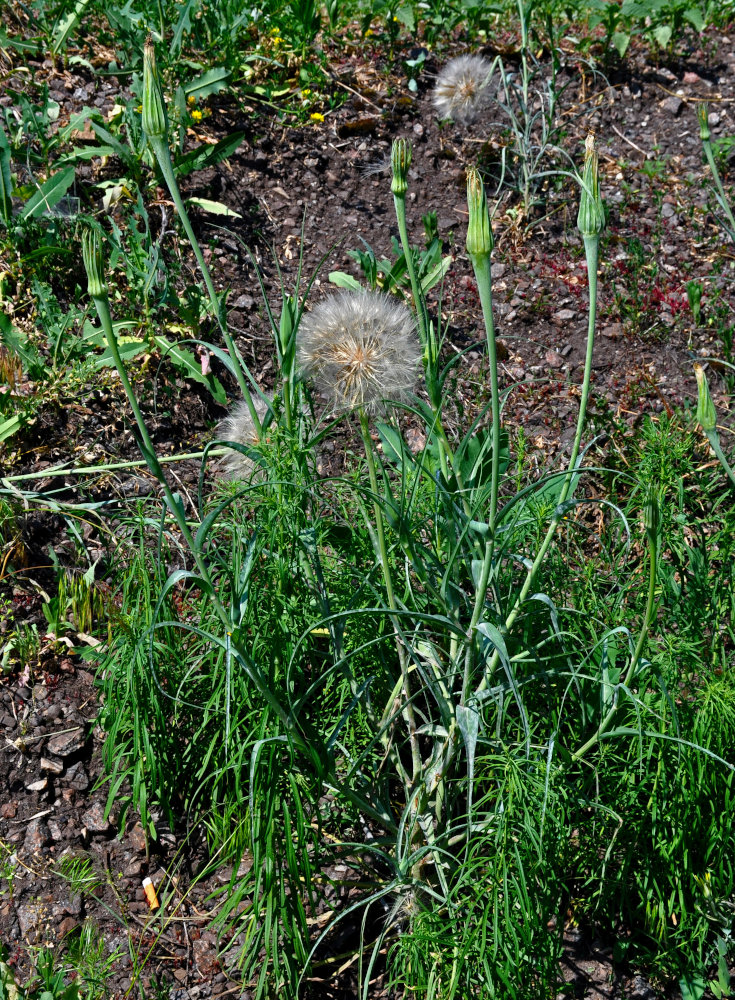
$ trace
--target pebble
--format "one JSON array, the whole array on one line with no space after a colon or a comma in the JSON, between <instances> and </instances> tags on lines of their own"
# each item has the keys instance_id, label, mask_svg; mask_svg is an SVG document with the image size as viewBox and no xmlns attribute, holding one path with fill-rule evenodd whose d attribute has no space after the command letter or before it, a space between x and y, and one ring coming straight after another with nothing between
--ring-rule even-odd
<instances>
[{"instance_id":1,"label":"pebble","mask_svg":"<svg viewBox=\"0 0 735 1000\"><path fill-rule=\"evenodd\" d=\"M64 766L62 762L51 758L41 757L40 762L40 767L42 771L46 771L57 775L62 773L64 769Z\"/></svg>"},{"instance_id":2,"label":"pebble","mask_svg":"<svg viewBox=\"0 0 735 1000\"><path fill-rule=\"evenodd\" d=\"M39 851L50 843L51 837L47 822L41 817L31 821L26 828L24 843L24 847L32 853Z\"/></svg>"},{"instance_id":3,"label":"pebble","mask_svg":"<svg viewBox=\"0 0 735 1000\"><path fill-rule=\"evenodd\" d=\"M110 822L105 816L104 806L98 802L94 802L92 806L83 813L80 818L82 824L90 833L97 834L107 834L110 830Z\"/></svg>"},{"instance_id":4,"label":"pebble","mask_svg":"<svg viewBox=\"0 0 735 1000\"><path fill-rule=\"evenodd\" d=\"M86 736L84 728L80 727L69 732L61 733L51 738L47 746L47 750L51 753L63 758L73 755L83 748L86 741Z\"/></svg>"},{"instance_id":5,"label":"pebble","mask_svg":"<svg viewBox=\"0 0 735 1000\"><path fill-rule=\"evenodd\" d=\"M26 790L33 793L39 793L46 790L48 787L48 778L44 777L44 778L34 780L26 783Z\"/></svg>"},{"instance_id":6,"label":"pebble","mask_svg":"<svg viewBox=\"0 0 735 1000\"><path fill-rule=\"evenodd\" d=\"M674 117L678 116L683 106L683 101L679 98L672 95L661 102L660 107Z\"/></svg>"}]
</instances>

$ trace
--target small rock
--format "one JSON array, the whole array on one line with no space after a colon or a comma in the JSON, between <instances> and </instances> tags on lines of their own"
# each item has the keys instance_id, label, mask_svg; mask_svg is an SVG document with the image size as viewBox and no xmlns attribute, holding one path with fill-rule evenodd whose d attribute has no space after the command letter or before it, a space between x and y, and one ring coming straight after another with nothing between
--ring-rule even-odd
<instances>
[{"instance_id":1,"label":"small rock","mask_svg":"<svg viewBox=\"0 0 735 1000\"><path fill-rule=\"evenodd\" d=\"M576 313L573 309L564 308L555 313L553 318L555 322L563 323L568 322L576 317Z\"/></svg>"},{"instance_id":2,"label":"small rock","mask_svg":"<svg viewBox=\"0 0 735 1000\"><path fill-rule=\"evenodd\" d=\"M77 919L71 915L62 920L57 929L57 934L60 939L62 939L68 935L77 927L78 923Z\"/></svg>"},{"instance_id":3,"label":"small rock","mask_svg":"<svg viewBox=\"0 0 735 1000\"><path fill-rule=\"evenodd\" d=\"M64 771L64 766L62 762L51 758L41 757L40 762L40 769L56 775L60 774Z\"/></svg>"},{"instance_id":4,"label":"small rock","mask_svg":"<svg viewBox=\"0 0 735 1000\"><path fill-rule=\"evenodd\" d=\"M615 323L606 327L601 330L601 335L609 339L615 340L622 336L623 328L621 323Z\"/></svg>"},{"instance_id":5,"label":"small rock","mask_svg":"<svg viewBox=\"0 0 735 1000\"><path fill-rule=\"evenodd\" d=\"M683 106L683 101L679 98L672 95L661 102L660 107L674 117L678 116Z\"/></svg>"},{"instance_id":6,"label":"small rock","mask_svg":"<svg viewBox=\"0 0 735 1000\"><path fill-rule=\"evenodd\" d=\"M133 860L125 866L123 873L126 878L138 878L142 873L144 865L143 860Z\"/></svg>"},{"instance_id":7,"label":"small rock","mask_svg":"<svg viewBox=\"0 0 735 1000\"><path fill-rule=\"evenodd\" d=\"M44 791L48 788L48 778L44 777L44 778L39 779L26 783L26 790L30 792L37 793Z\"/></svg>"},{"instance_id":8,"label":"small rock","mask_svg":"<svg viewBox=\"0 0 735 1000\"><path fill-rule=\"evenodd\" d=\"M107 834L110 830L110 824L108 820L105 816L104 806L100 803L96 802L82 814L80 820L90 833L97 834Z\"/></svg>"},{"instance_id":9,"label":"small rock","mask_svg":"<svg viewBox=\"0 0 735 1000\"><path fill-rule=\"evenodd\" d=\"M701 82L701 78L696 72L688 71L684 75L682 81L685 84L695 84Z\"/></svg>"},{"instance_id":10,"label":"small rock","mask_svg":"<svg viewBox=\"0 0 735 1000\"><path fill-rule=\"evenodd\" d=\"M83 767L80 761L68 769L66 777L71 788L77 791L86 791L89 786L89 780Z\"/></svg>"},{"instance_id":11,"label":"small rock","mask_svg":"<svg viewBox=\"0 0 735 1000\"><path fill-rule=\"evenodd\" d=\"M17 811L17 803L13 802L7 802L0 805L0 818L9 819L15 818Z\"/></svg>"},{"instance_id":12,"label":"small rock","mask_svg":"<svg viewBox=\"0 0 735 1000\"><path fill-rule=\"evenodd\" d=\"M556 369L560 368L563 363L563 358L556 350L548 350L545 355L545 359L547 364Z\"/></svg>"},{"instance_id":13,"label":"small rock","mask_svg":"<svg viewBox=\"0 0 735 1000\"><path fill-rule=\"evenodd\" d=\"M50 843L50 832L46 821L41 817L31 821L26 828L24 844L25 848L31 852L39 851Z\"/></svg>"},{"instance_id":14,"label":"small rock","mask_svg":"<svg viewBox=\"0 0 735 1000\"><path fill-rule=\"evenodd\" d=\"M500 262L491 264L491 275L493 279L498 279L502 278L506 271L506 265Z\"/></svg>"},{"instance_id":15,"label":"small rock","mask_svg":"<svg viewBox=\"0 0 735 1000\"><path fill-rule=\"evenodd\" d=\"M16 696L24 701L30 700L32 694L31 689L25 686L20 686L16 691Z\"/></svg>"},{"instance_id":16,"label":"small rock","mask_svg":"<svg viewBox=\"0 0 735 1000\"><path fill-rule=\"evenodd\" d=\"M57 756L64 758L73 755L83 748L86 741L86 734L83 728L81 727L65 732L51 738L47 746L48 752Z\"/></svg>"},{"instance_id":17,"label":"small rock","mask_svg":"<svg viewBox=\"0 0 735 1000\"><path fill-rule=\"evenodd\" d=\"M255 304L255 300L252 296L245 294L241 294L233 304L234 308L247 311L252 310Z\"/></svg>"},{"instance_id":18,"label":"small rock","mask_svg":"<svg viewBox=\"0 0 735 1000\"><path fill-rule=\"evenodd\" d=\"M45 721L53 721L59 719L62 715L62 708L57 702L43 711L41 718Z\"/></svg>"},{"instance_id":19,"label":"small rock","mask_svg":"<svg viewBox=\"0 0 735 1000\"><path fill-rule=\"evenodd\" d=\"M712 127L718 126L721 120L721 115L717 112L712 111L708 114L707 118L709 126Z\"/></svg>"},{"instance_id":20,"label":"small rock","mask_svg":"<svg viewBox=\"0 0 735 1000\"><path fill-rule=\"evenodd\" d=\"M144 830L140 822L136 822L128 832L128 842L130 847L137 852L142 852L146 850L147 840Z\"/></svg>"}]
</instances>

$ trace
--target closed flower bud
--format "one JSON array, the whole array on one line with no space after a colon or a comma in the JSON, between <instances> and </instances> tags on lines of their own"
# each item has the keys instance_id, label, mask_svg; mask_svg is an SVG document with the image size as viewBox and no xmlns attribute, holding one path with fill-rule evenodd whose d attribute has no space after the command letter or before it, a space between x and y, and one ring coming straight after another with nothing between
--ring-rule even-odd
<instances>
[{"instance_id":1,"label":"closed flower bud","mask_svg":"<svg viewBox=\"0 0 735 1000\"><path fill-rule=\"evenodd\" d=\"M104 265L99 235L96 230L89 228L82 233L82 245L83 261L88 279L88 290L91 298L103 298L108 294L104 274Z\"/></svg>"},{"instance_id":2,"label":"closed flower bud","mask_svg":"<svg viewBox=\"0 0 735 1000\"><path fill-rule=\"evenodd\" d=\"M393 194L398 197L404 198L408 187L407 179L408 171L412 161L412 147L404 138L394 140L392 145L391 158L392 179L391 188Z\"/></svg>"},{"instance_id":3,"label":"closed flower bud","mask_svg":"<svg viewBox=\"0 0 735 1000\"><path fill-rule=\"evenodd\" d=\"M580 232L584 237L598 236L604 228L605 222L604 208L599 192L598 167L598 159L595 147L593 134L589 134L586 140L586 147L582 178L582 186L577 225Z\"/></svg>"},{"instance_id":4,"label":"closed flower bud","mask_svg":"<svg viewBox=\"0 0 735 1000\"><path fill-rule=\"evenodd\" d=\"M698 389L698 399L696 415L697 420L704 432L708 434L716 428L716 413L714 405L710 395L706 375L703 368L699 364L695 364L694 368Z\"/></svg>"},{"instance_id":5,"label":"closed flower bud","mask_svg":"<svg viewBox=\"0 0 735 1000\"><path fill-rule=\"evenodd\" d=\"M470 257L487 256L491 254L494 245L483 182L478 170L472 166L467 169L467 185L468 223L466 242L466 248Z\"/></svg>"},{"instance_id":6,"label":"closed flower bud","mask_svg":"<svg viewBox=\"0 0 735 1000\"><path fill-rule=\"evenodd\" d=\"M700 137L703 142L710 142L710 134L708 114L708 107L706 103L702 103L697 106L697 111L700 128Z\"/></svg>"},{"instance_id":7,"label":"closed flower bud","mask_svg":"<svg viewBox=\"0 0 735 1000\"><path fill-rule=\"evenodd\" d=\"M156 68L155 51L150 35L144 46L143 67L142 125L148 139L166 138L168 134L168 122L166 108L162 89Z\"/></svg>"},{"instance_id":8,"label":"closed flower bud","mask_svg":"<svg viewBox=\"0 0 735 1000\"><path fill-rule=\"evenodd\" d=\"M655 543L657 536L659 524L659 515L658 492L657 487L652 485L649 488L643 513L644 517L644 527L651 541Z\"/></svg>"}]
</instances>

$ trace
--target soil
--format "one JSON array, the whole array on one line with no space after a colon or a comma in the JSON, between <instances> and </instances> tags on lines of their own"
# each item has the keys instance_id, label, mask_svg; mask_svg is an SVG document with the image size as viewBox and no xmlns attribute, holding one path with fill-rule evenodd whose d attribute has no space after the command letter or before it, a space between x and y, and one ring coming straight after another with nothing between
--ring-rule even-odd
<instances>
[{"instance_id":1,"label":"soil","mask_svg":"<svg viewBox=\"0 0 735 1000\"><path fill-rule=\"evenodd\" d=\"M322 121L291 129L273 110L222 94L209 100L210 113L187 141L208 143L241 128L247 137L227 162L186 178L184 196L217 200L243 216L239 220L193 212L219 287L229 288L229 325L255 377L268 390L274 375L270 337L253 267L244 247L253 247L272 303L278 298L278 273L268 247L273 247L287 289L293 286L301 252L306 276L326 257L310 293L312 302L329 291L328 272L341 270L362 277L346 251L369 244L380 257L397 234L388 179L391 140L407 136L415 147L408 202L409 229L420 243L422 215L435 210L441 239L455 260L442 289L447 357L464 350L450 396L449 424L467 421L484 399L484 338L476 286L465 253L465 165L480 159L491 177L507 139L491 110L469 127L436 123L430 90L440 63L430 52L415 95L380 52L333 52L333 88L348 100ZM663 413L696 400L693 360L724 358L721 326L706 324L718 299L731 312L730 250L716 223L702 156L696 105L709 101L713 139L735 135L735 54L729 38L710 30L675 62L654 64L642 48L606 79L591 74L570 50L561 73L560 141L579 164L587 130L596 132L610 221L601 254L600 322L593 371L594 396L588 439L613 436L623 464L625 435L643 416ZM109 945L123 951L109 984L119 997L136 987L132 955L147 958L140 982L151 996L157 979L171 984L171 1000L190 1000L239 990L236 971L217 959L216 938L209 927L210 895L227 875L196 879L205 855L202 842L163 827L158 843L149 844L134 819L117 835L114 815L104 818L106 800L94 678L78 655L47 635L38 659L0 680L0 716L5 744L0 755L0 847L15 875L0 884L0 940L9 948L21 981L28 972L26 945L60 944L88 915L95 919ZM565 180L540 192L544 200L526 231L515 195L502 193L495 221L494 293L507 426L524 429L532 461L541 469L571 444L586 341L586 271L575 224L577 194ZM138 458L118 381L107 372L95 384L63 389L39 411L32 425L5 443L4 473L38 472L62 462L97 464ZM203 389L155 358L146 373L136 372L157 446L163 452L184 452L206 441L225 412ZM59 516L33 509L23 517L10 554L4 551L0 584L18 622L35 623L45 636L39 591L50 578L49 545L63 565L74 557ZM630 970L612 968L611 947L569 925L565 931L564 996L618 998L662 995ZM117 79L25 60L60 105L59 128L86 103L108 112L124 90ZM66 499L109 500L153 491L148 473L137 468L83 482L71 477L32 480L32 489ZM75 895L53 869L67 853L90 859L101 886ZM313 997L354 997L353 969L311 985ZM725 385L713 364L709 381L722 423L731 418ZM77 169L77 193L89 201L89 182L111 166L90 162ZM686 282L703 284L702 325L697 326L687 302ZM165 903L165 917L151 912L141 882L148 875ZM92 555L105 555L105 534L90 520L84 539ZM199 466L192 461L175 466L182 487L193 483ZM150 217L172 216L164 191L159 189ZM163 243L167 255L188 254L168 228ZM324 472L339 469L339 449L324 454ZM11 69L5 83L21 91L28 83ZM34 385L20 383L16 393L34 393ZM231 397L235 386L218 371ZM635 265L636 240L643 258Z\"/></svg>"}]
</instances>

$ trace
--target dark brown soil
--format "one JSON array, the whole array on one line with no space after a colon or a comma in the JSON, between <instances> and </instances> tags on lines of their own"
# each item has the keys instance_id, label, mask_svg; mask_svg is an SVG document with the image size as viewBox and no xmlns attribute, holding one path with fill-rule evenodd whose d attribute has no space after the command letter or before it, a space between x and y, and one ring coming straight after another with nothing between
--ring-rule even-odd
<instances>
[{"instance_id":1,"label":"dark brown soil","mask_svg":"<svg viewBox=\"0 0 735 1000\"><path fill-rule=\"evenodd\" d=\"M272 350L257 281L244 247L251 247L259 260L272 304L278 299L278 274L268 248L274 249L287 289L293 285L301 251L306 276L327 256L312 290L312 302L329 291L328 272L343 269L361 278L347 251L368 243L378 255L388 254L396 229L389 184L390 144L399 135L412 140L414 155L408 204L410 231L421 242L421 215L435 210L441 238L456 260L441 291L448 355L465 350L448 403L449 423L465 422L484 398L485 368L482 327L477 291L464 250L466 218L464 167L481 159L491 175L506 137L489 117L466 127L436 123L429 91L439 64L430 54L415 97L385 62L352 55L333 64L334 88L349 100L323 121L289 129L272 111L237 101L237 94L212 99L200 136L213 140L242 128L248 137L227 163L187 178L184 194L222 201L243 217L235 220L194 213L219 286L229 288L229 324L256 378L267 389L274 376ZM601 286L589 442L595 434L612 435L620 447L632 423L694 401L693 360L724 357L720 325L707 325L719 293L725 312L732 310L730 250L708 206L713 202L702 161L696 105L708 100L714 138L735 135L735 57L729 38L709 32L699 48L669 67L651 64L642 51L609 80L581 73L574 52L565 57L560 140L579 165L586 131L596 130L610 221L599 261ZM136 987L128 948L145 957L156 933L162 932L141 976L148 996L156 976L173 984L171 1000L191 1000L236 989L236 975L218 962L207 897L222 876L196 881L204 848L182 831L163 831L158 845L147 845L140 826L129 821L120 840L103 814L105 799L93 676L52 638L43 639L41 659L0 680L0 714L5 745L0 756L0 848L16 876L0 884L0 938L27 973L25 945L47 942L59 947L87 915L94 916L109 942L124 952L111 984L119 997ZM540 469L571 442L586 338L586 276L580 238L575 228L577 194L566 179L560 189L541 190L546 203L526 232L514 196L503 193L495 225L494 286L507 426L522 429ZM61 462L95 464L138 457L117 380L106 373L97 385L62 393L39 412L34 424L5 445L4 474L41 471ZM136 371L157 444L163 452L185 451L205 441L224 412L208 395L154 358L145 376ZM3 552L1 585L16 618L46 630L36 586L48 572L50 544L63 564L73 558L58 516L27 511L9 557ZM564 975L576 997L647 997L657 995L638 975L611 967L611 949L569 929ZM46 80L61 108L60 125L86 103L110 109L119 91L116 81L55 70L47 62L34 66L36 85ZM153 481L137 469L80 483L73 477L35 481L32 488L68 499L105 499L150 493ZM53 874L53 865L68 852L90 859L102 883L96 894L69 895L68 883ZM695 326L684 287L694 279L704 284L702 326ZM141 884L149 874L166 904L166 917L152 917ZM728 396L716 373L710 380L721 421L728 424ZM353 996L349 969L342 989L323 983L313 996ZM92 522L85 542L102 555L105 538ZM93 162L78 169L79 189L103 167ZM196 463L176 468L183 484L194 481ZM639 240L644 258L633 271L631 243ZM164 253L186 253L169 233ZM27 84L10 73L5 82L20 89ZM35 386L20 384L17 393L34 393Z\"/></svg>"}]
</instances>

